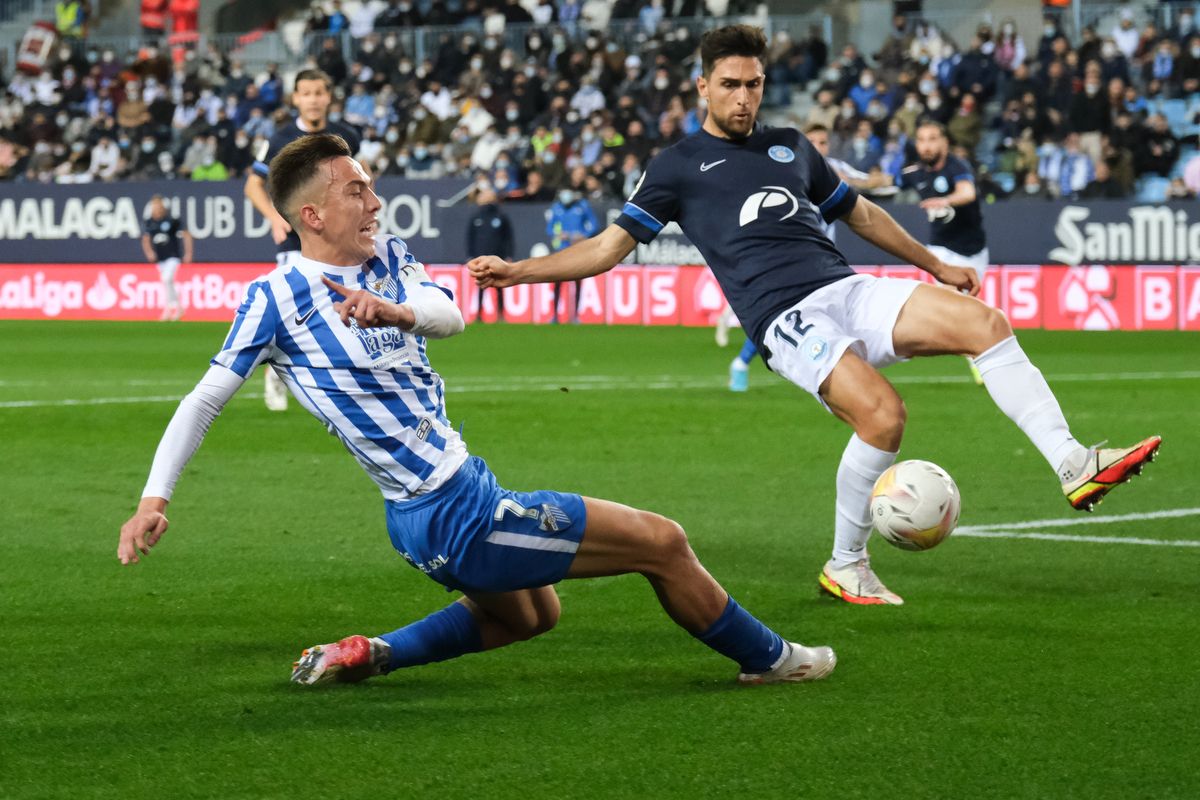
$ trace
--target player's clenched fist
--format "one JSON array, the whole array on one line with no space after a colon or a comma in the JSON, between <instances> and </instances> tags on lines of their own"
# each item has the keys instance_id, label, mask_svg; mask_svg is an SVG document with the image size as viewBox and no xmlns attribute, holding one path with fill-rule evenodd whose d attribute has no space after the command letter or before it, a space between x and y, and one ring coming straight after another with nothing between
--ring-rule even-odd
<instances>
[{"instance_id":1,"label":"player's clenched fist","mask_svg":"<svg viewBox=\"0 0 1200 800\"><path fill-rule=\"evenodd\" d=\"M516 284L513 264L497 256L479 256L468 262L467 266L476 282L481 288L502 288Z\"/></svg>"}]
</instances>

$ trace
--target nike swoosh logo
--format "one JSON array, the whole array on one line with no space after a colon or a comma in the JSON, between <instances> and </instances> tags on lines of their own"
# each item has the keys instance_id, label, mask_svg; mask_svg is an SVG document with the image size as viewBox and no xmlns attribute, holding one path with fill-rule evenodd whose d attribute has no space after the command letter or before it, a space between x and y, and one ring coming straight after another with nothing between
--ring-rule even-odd
<instances>
[{"instance_id":1,"label":"nike swoosh logo","mask_svg":"<svg viewBox=\"0 0 1200 800\"><path fill-rule=\"evenodd\" d=\"M723 159L710 163L702 163L700 166L700 171L705 172L718 165L723 163L728 159Z\"/></svg>"},{"instance_id":2,"label":"nike swoosh logo","mask_svg":"<svg viewBox=\"0 0 1200 800\"><path fill-rule=\"evenodd\" d=\"M303 324L316 312L315 306L313 306L302 316L297 315L294 320L294 321L297 326L305 325Z\"/></svg>"}]
</instances>

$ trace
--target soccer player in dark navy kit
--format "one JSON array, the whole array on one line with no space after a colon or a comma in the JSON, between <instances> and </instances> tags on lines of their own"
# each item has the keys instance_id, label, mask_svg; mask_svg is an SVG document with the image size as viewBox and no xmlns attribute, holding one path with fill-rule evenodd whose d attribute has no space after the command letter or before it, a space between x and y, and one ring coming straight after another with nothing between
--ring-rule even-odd
<instances>
[{"instance_id":1,"label":"soccer player in dark navy kit","mask_svg":"<svg viewBox=\"0 0 1200 800\"><path fill-rule=\"evenodd\" d=\"M181 318L182 311L175 284L175 277L181 262L190 263L193 257L193 237L183 228L179 219L168 214L162 195L155 195L150 199L150 215L143 220L142 248L147 261L156 263L164 290L164 305L160 321L175 321Z\"/></svg>"},{"instance_id":2,"label":"soccer player in dark navy kit","mask_svg":"<svg viewBox=\"0 0 1200 800\"><path fill-rule=\"evenodd\" d=\"M271 225L271 236L277 247L276 260L278 265L284 265L300 253L300 241L288 222L278 213L271 202L266 185L270 162L279 151L300 137L315 133L327 133L341 136L348 144L352 153L358 153L361 137L356 129L346 124L328 119L328 109L332 101L333 82L327 74L317 69L304 69L296 75L291 101L298 114L290 123L276 131L264 149L254 155L256 159L244 187L244 194ZM273 371L269 369L265 371L265 404L270 410L283 411L287 409L288 395L286 388Z\"/></svg>"},{"instance_id":3,"label":"soccer player in dark navy kit","mask_svg":"<svg viewBox=\"0 0 1200 800\"><path fill-rule=\"evenodd\" d=\"M582 278L612 269L640 242L649 242L669 221L676 221L704 256L747 332L754 338L770 368L806 390L854 430L838 468L834 554L819 574L819 585L835 596L855 604L902 604L902 599L883 585L870 566L866 545L870 530L869 495L876 480L895 460L907 418L902 400L877 368L914 356L953 354L974 356L993 400L1028 436L1058 475L1062 490L1073 507L1086 510L1155 453L1161 440L1155 436L1127 449L1087 449L1075 439L1049 386L1021 349L1004 314L975 299L980 284L974 270L945 264L906 232L885 212L841 180L799 131L756 126L756 116L763 96L765 37L760 28L740 24L707 32L701 42L702 73L697 79L698 94L709 103L703 128L657 155L616 221L596 236L551 255L510 263L493 256L480 256L467 264L478 282L497 286ZM865 240L933 275L944 288L917 281L857 275L819 225L838 218Z\"/></svg>"},{"instance_id":4,"label":"soccer player in dark navy kit","mask_svg":"<svg viewBox=\"0 0 1200 800\"><path fill-rule=\"evenodd\" d=\"M914 189L921 198L920 206L927 211L931 226L928 250L945 263L975 269L981 282L989 260L980 206L977 198L971 166L949 152L949 141L944 127L936 121L926 119L916 127L915 145L919 161L902 169L899 182L900 187ZM978 385L983 385L983 380L976 365L968 358L972 375Z\"/></svg>"}]
</instances>

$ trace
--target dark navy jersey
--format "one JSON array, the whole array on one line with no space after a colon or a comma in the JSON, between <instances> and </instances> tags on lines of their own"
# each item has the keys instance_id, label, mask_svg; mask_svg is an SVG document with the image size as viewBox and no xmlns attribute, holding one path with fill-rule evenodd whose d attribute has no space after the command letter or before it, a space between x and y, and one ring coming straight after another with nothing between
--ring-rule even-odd
<instances>
[{"instance_id":1,"label":"dark navy jersey","mask_svg":"<svg viewBox=\"0 0 1200 800\"><path fill-rule=\"evenodd\" d=\"M676 221L702 254L747 333L760 345L769 323L783 311L819 288L854 274L839 251L823 231L822 221L830 222L853 209L858 194L835 174L804 136L793 128L758 128L745 140L720 139L702 130L666 149L654 158L615 222L642 244L651 241L668 222Z\"/></svg>"},{"instance_id":2,"label":"dark navy jersey","mask_svg":"<svg viewBox=\"0 0 1200 800\"><path fill-rule=\"evenodd\" d=\"M976 255L986 247L986 240L979 203L977 199L967 204L953 207L954 214L948 219L937 219L931 222L931 236L929 244L942 247L964 256ZM966 180L974 184L972 168L961 159L949 154L940 170L934 170L922 163L913 164L904 168L900 176L900 187L915 189L922 199L947 196L953 192L958 181Z\"/></svg>"},{"instance_id":3,"label":"dark navy jersey","mask_svg":"<svg viewBox=\"0 0 1200 800\"><path fill-rule=\"evenodd\" d=\"M156 261L160 262L173 258L181 258L180 234L182 230L181 222L176 218L169 216L165 216L158 220L149 215L143 221L143 233L149 237Z\"/></svg>"},{"instance_id":4,"label":"dark navy jersey","mask_svg":"<svg viewBox=\"0 0 1200 800\"><path fill-rule=\"evenodd\" d=\"M257 159L252 167L255 173L265 180L269 177L269 163L279 151L295 140L314 132L302 130L297 124L295 119L280 129L269 139L266 150L255 155ZM344 123L329 120L323 129L314 133L335 134L342 137L349 146L352 154L356 154L359 149L361 137L355 128ZM294 231L289 233L286 239L276 247L278 252L299 251L301 246L298 236Z\"/></svg>"}]
</instances>

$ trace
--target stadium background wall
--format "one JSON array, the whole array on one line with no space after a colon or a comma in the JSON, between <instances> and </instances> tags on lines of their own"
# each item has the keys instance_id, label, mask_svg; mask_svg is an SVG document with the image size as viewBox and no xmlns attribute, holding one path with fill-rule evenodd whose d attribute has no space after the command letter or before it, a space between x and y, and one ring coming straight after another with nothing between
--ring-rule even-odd
<instances>
[{"instance_id":1,"label":"stadium background wall","mask_svg":"<svg viewBox=\"0 0 1200 800\"><path fill-rule=\"evenodd\" d=\"M161 300L154 265L130 262L140 258L140 222L151 194L162 193L196 239L196 264L183 266L179 278L188 320L229 320L247 282L264 272L274 253L265 222L242 197L240 184L171 181L80 186L10 185L0 191L0 318L43 319L155 319ZM986 207L985 218L993 264L1005 265L988 272L983 298L1006 311L1018 327L1200 330L1200 266L1200 228L1194 205L1139 205L1121 201L1074 203L1041 201L1007 202ZM638 246L632 265L584 282L581 312L583 323L712 325L724 302L709 271L692 265L703 262L698 252L673 225L648 246ZM435 278L453 290L469 320L479 316L474 288L459 265L467 258L465 229L474 208L469 203L448 204L467 185L459 180L409 181L385 178L379 182L385 229L404 238L418 257L430 266ZM545 242L545 204L510 203L503 207L513 223L518 254ZM543 322L551 317L549 286L507 289L506 310L510 321ZM837 238L849 260L867 271L919 276L917 271L887 264L888 256L845 232ZM928 228L922 211L910 205L888 209L919 238ZM610 220L620 211L616 204L595 209ZM484 319L494 318L490 292L481 313Z\"/></svg>"}]
</instances>

